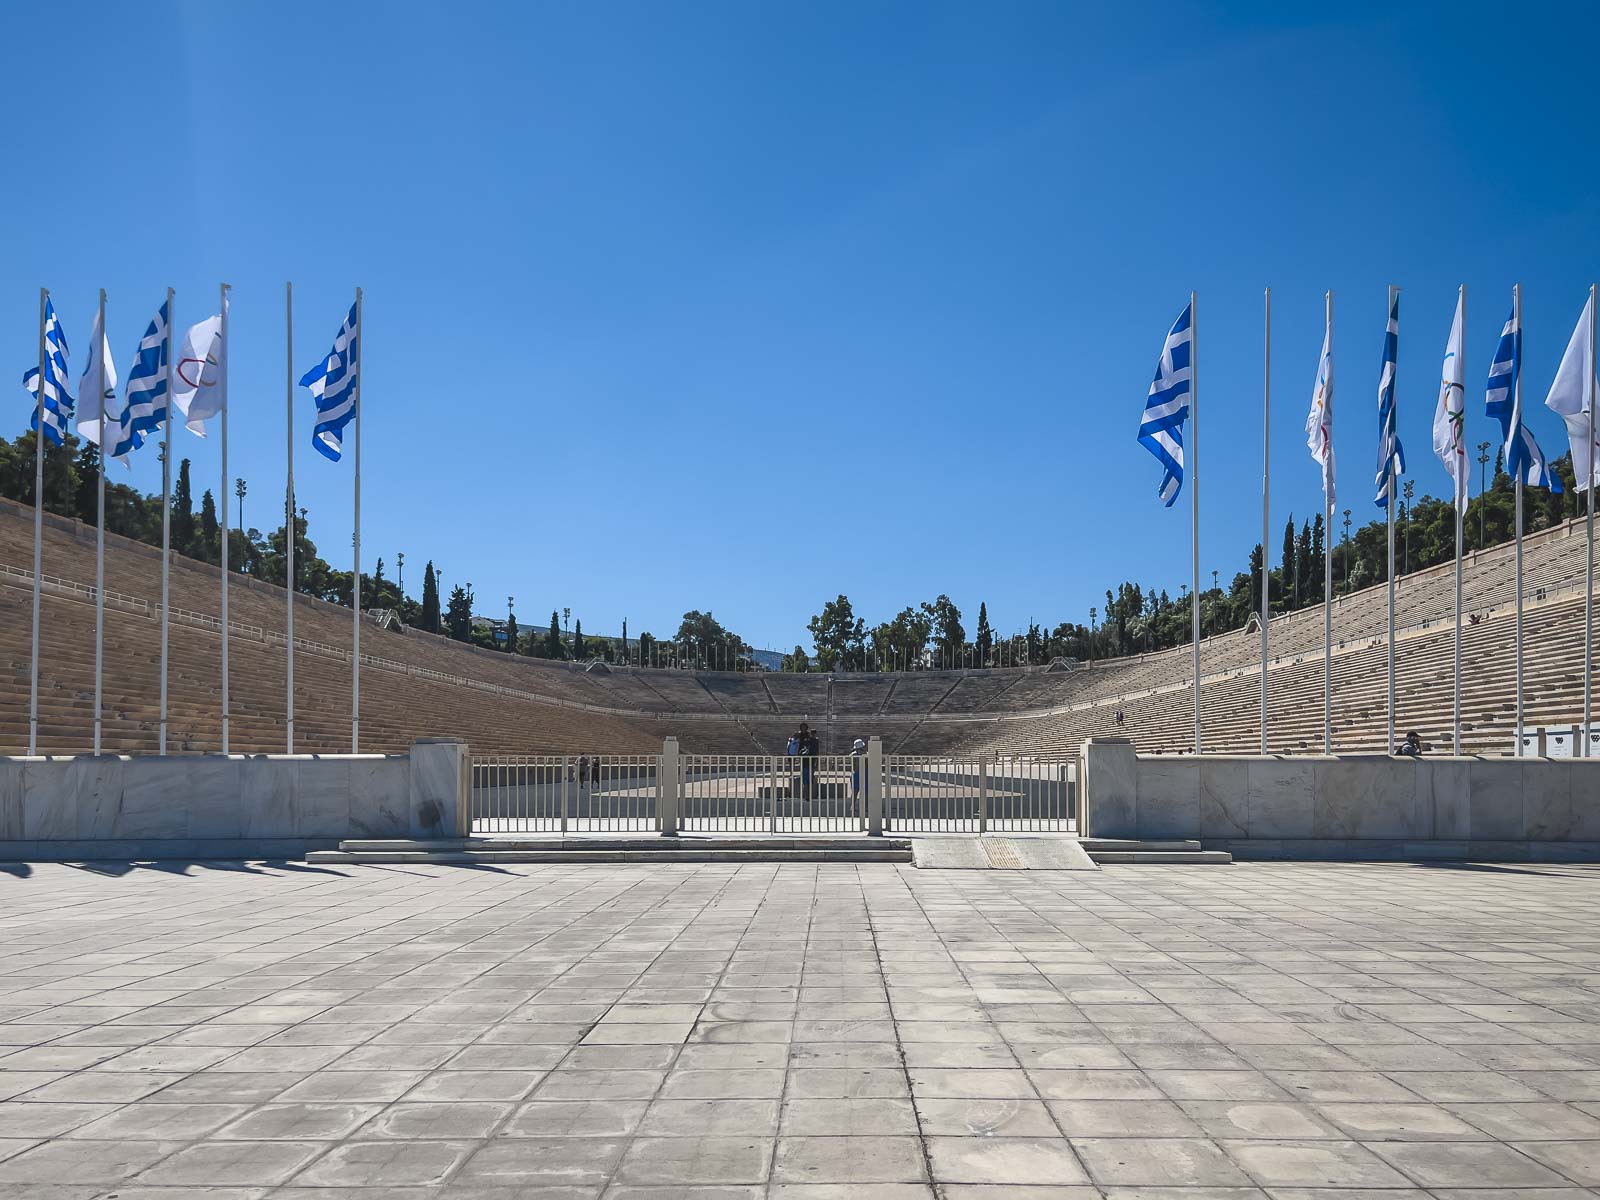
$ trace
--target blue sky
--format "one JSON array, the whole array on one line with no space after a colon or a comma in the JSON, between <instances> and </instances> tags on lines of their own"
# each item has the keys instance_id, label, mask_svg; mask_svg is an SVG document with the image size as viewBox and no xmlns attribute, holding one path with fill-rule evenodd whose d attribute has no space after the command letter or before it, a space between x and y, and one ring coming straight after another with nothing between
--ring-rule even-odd
<instances>
[{"instance_id":1,"label":"blue sky","mask_svg":"<svg viewBox=\"0 0 1600 1200\"><path fill-rule=\"evenodd\" d=\"M1491 438L1480 392L1514 281L1524 284L1525 401L1546 452L1565 450L1560 423L1539 405L1600 262L1591 56L1600 20L1591 6L900 4L174 4L9 6L0 17L8 45L41 49L44 80L18 55L0 85L12 183L0 196L4 250L0 356L19 376L36 355L37 287L50 286L80 368L97 287L105 287L119 372L169 284L181 327L215 311L218 281L233 283L233 468L249 480L246 521L265 528L283 495L284 280L296 283L296 376L326 351L357 283L365 288L365 561L404 550L412 592L429 557L493 614L511 594L524 625L569 606L591 632L669 632L686 608L707 608L759 646L792 647L823 600L843 591L872 620L945 591L972 617L984 599L997 629L1086 617L1107 586L1127 577L1176 591L1189 575L1187 496L1169 511L1155 500L1160 468L1133 440L1160 342L1191 288L1200 293L1202 568L1232 574L1260 535L1261 289L1273 286L1273 525L1320 508L1319 477L1302 444L1327 288L1334 289L1341 505L1369 515L1386 285L1403 286L1398 394L1402 438L1421 492L1446 490L1428 435L1456 285L1468 285L1469 439ZM351 472L309 452L311 400L297 393L299 493L324 556L348 563ZM216 447L179 432L201 488L217 476ZM160 469L149 450L132 478L157 489ZM27 395L17 386L8 436L26 421Z\"/></svg>"}]
</instances>

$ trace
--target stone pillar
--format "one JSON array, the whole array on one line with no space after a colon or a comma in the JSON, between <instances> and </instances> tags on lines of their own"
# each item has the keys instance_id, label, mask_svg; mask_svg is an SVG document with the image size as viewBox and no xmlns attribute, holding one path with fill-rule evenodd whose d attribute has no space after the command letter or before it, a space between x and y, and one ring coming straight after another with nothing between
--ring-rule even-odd
<instances>
[{"instance_id":1,"label":"stone pillar","mask_svg":"<svg viewBox=\"0 0 1600 1200\"><path fill-rule=\"evenodd\" d=\"M413 835L425 838L458 839L471 836L471 765L468 744L460 738L421 738L410 749L410 804Z\"/></svg>"},{"instance_id":2,"label":"stone pillar","mask_svg":"<svg viewBox=\"0 0 1600 1200\"><path fill-rule=\"evenodd\" d=\"M1090 738L1083 745L1078 784L1079 837L1139 839L1137 773L1136 755L1130 740L1125 738Z\"/></svg>"},{"instance_id":3,"label":"stone pillar","mask_svg":"<svg viewBox=\"0 0 1600 1200\"><path fill-rule=\"evenodd\" d=\"M678 836L680 770L678 740L674 737L669 737L664 740L658 779L658 817L661 836L672 837Z\"/></svg>"},{"instance_id":4,"label":"stone pillar","mask_svg":"<svg viewBox=\"0 0 1600 1200\"><path fill-rule=\"evenodd\" d=\"M867 821L867 832L869 836L883 836L884 799L883 790L883 749L881 737L869 737L864 779Z\"/></svg>"}]
</instances>

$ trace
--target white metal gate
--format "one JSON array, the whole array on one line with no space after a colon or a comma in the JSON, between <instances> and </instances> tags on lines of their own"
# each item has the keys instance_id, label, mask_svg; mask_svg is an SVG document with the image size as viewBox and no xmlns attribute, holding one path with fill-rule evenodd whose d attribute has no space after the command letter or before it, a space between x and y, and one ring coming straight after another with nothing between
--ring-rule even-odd
<instances>
[{"instance_id":1,"label":"white metal gate","mask_svg":"<svg viewBox=\"0 0 1600 1200\"><path fill-rule=\"evenodd\" d=\"M577 756L506 756L474 759L472 766L472 830L477 833L658 832L660 755L581 755Z\"/></svg>"},{"instance_id":2,"label":"white metal gate","mask_svg":"<svg viewBox=\"0 0 1600 1200\"><path fill-rule=\"evenodd\" d=\"M473 833L652 833L667 832L749 834L865 834L879 812L884 833L1071 832L1075 823L1073 775L1076 765L1065 760L1010 756L829 755L801 756L679 754L670 740L662 755L497 756L473 759L471 804Z\"/></svg>"}]
</instances>

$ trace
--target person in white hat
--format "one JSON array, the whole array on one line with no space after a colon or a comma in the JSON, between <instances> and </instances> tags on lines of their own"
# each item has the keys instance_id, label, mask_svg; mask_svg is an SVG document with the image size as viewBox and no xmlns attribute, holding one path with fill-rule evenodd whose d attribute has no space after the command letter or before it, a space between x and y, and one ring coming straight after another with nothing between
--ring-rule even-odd
<instances>
[{"instance_id":1,"label":"person in white hat","mask_svg":"<svg viewBox=\"0 0 1600 1200\"><path fill-rule=\"evenodd\" d=\"M856 761L852 763L852 770L851 774L852 788L851 796L852 802L858 801L860 793L860 776L861 768L859 760L867 754L867 743L859 737L854 739L850 756Z\"/></svg>"}]
</instances>

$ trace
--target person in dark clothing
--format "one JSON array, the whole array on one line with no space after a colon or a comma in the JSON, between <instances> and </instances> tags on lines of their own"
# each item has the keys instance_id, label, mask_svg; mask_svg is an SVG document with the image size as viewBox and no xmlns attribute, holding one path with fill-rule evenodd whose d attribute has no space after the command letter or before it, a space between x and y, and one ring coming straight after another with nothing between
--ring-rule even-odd
<instances>
[{"instance_id":1,"label":"person in dark clothing","mask_svg":"<svg viewBox=\"0 0 1600 1200\"><path fill-rule=\"evenodd\" d=\"M1419 732L1413 731L1407 734L1402 742L1395 752L1397 755L1419 757L1423 752L1422 741Z\"/></svg>"},{"instance_id":2,"label":"person in dark clothing","mask_svg":"<svg viewBox=\"0 0 1600 1200\"><path fill-rule=\"evenodd\" d=\"M796 735L801 763L802 796L808 800L814 798L815 769L815 760L820 750L820 741L806 722L802 722Z\"/></svg>"}]
</instances>

